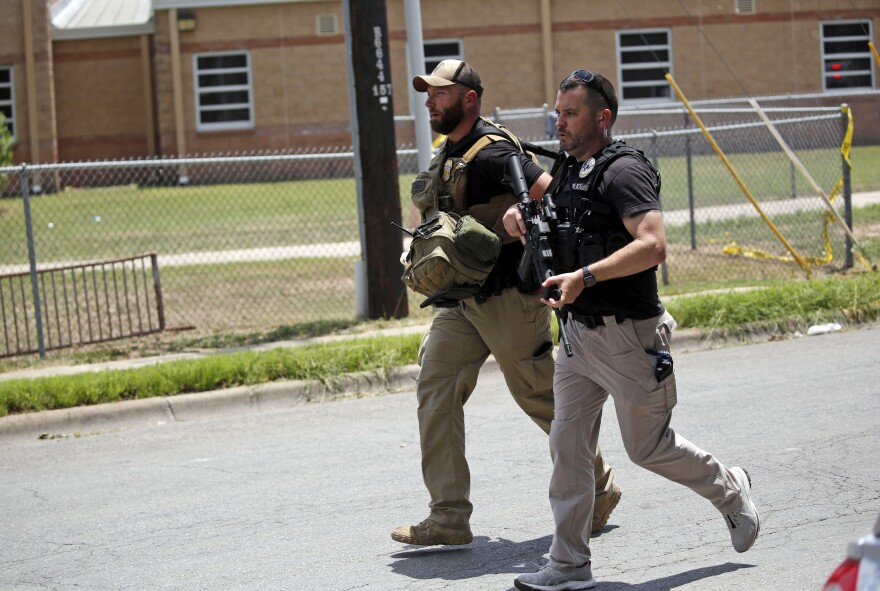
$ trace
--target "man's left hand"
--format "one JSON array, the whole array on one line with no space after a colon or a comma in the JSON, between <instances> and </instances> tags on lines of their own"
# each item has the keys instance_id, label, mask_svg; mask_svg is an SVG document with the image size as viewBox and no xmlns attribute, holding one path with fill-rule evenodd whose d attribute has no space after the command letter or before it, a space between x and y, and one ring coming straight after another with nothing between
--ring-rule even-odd
<instances>
[{"instance_id":1,"label":"man's left hand","mask_svg":"<svg viewBox=\"0 0 880 591\"><path fill-rule=\"evenodd\" d=\"M575 301L584 289L583 274L580 269L573 272L551 276L542 283L542 288L547 288L555 285L561 291L561 295L559 299L549 299L541 298L541 302L554 308L560 308Z\"/></svg>"}]
</instances>

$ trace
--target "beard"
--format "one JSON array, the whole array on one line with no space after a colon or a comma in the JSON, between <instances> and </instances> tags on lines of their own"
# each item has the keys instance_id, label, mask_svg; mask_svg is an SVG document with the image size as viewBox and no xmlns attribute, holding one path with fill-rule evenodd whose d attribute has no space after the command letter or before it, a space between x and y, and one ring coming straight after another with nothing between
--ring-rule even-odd
<instances>
[{"instance_id":1,"label":"beard","mask_svg":"<svg viewBox=\"0 0 880 591\"><path fill-rule=\"evenodd\" d=\"M464 116L462 102L460 101L440 112L440 119L432 119L430 124L433 131L440 134L447 135L455 129L462 120Z\"/></svg>"},{"instance_id":2,"label":"beard","mask_svg":"<svg viewBox=\"0 0 880 591\"><path fill-rule=\"evenodd\" d=\"M570 140L564 142L560 137L560 150L569 153L573 151L576 152L588 143L594 140L599 134L598 123L594 120L592 120L585 130L581 133L577 135L570 133Z\"/></svg>"}]
</instances>

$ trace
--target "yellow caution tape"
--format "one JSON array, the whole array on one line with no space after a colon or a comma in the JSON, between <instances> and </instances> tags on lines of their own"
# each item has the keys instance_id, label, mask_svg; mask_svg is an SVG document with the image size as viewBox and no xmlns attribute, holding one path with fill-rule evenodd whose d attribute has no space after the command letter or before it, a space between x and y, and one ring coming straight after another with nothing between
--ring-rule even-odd
<instances>
[{"instance_id":1,"label":"yellow caution tape","mask_svg":"<svg viewBox=\"0 0 880 591\"><path fill-rule=\"evenodd\" d=\"M794 257L773 255L760 249L740 246L733 241L722 248L722 253L732 256L743 256L749 258L775 260L785 262L798 262ZM835 215L825 209L823 223L822 238L824 245L824 257L802 257L807 264L816 267L829 264L833 258L833 251L830 237L829 226L835 222ZM848 168L852 169L850 157L853 133L853 123L851 111L848 106L844 106L843 110L847 117L847 127L841 147L840 152ZM829 202L833 203L843 187L844 180L842 174L828 196ZM858 251L854 250L855 255L861 263L871 269L871 265Z\"/></svg>"}]
</instances>

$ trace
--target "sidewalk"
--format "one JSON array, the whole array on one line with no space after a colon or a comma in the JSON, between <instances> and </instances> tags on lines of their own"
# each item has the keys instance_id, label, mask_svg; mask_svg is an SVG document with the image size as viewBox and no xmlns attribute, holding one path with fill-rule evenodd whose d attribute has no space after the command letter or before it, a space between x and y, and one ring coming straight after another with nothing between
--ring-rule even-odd
<instances>
[{"instance_id":1,"label":"sidewalk","mask_svg":"<svg viewBox=\"0 0 880 591\"><path fill-rule=\"evenodd\" d=\"M0 445L5 441L42 438L73 437L102 431L153 426L180 421L192 421L234 413L241 415L276 411L312 402L325 402L346 398L371 396L415 388L419 368L416 364L392 369L388 373L368 372L343 375L329 384L314 381L283 381L211 391L101 404L0 417ZM415 325L367 332L354 335L338 335L293 341L278 342L206 353L193 352L83 365L28 369L0 374L0 381L19 379L33 379L82 373L131 369L184 359L198 359L213 355L247 350L256 351L370 337L379 335L392 336L426 332L428 325ZM701 330L677 330L674 339L675 351L679 353L716 347L724 344ZM491 355L484 366L484 371L498 370L496 360Z\"/></svg>"}]
</instances>

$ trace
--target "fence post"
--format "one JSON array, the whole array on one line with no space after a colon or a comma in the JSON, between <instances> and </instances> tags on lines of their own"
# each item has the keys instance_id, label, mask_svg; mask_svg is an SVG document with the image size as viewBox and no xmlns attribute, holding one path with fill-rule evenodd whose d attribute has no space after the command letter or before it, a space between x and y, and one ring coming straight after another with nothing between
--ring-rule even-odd
<instances>
[{"instance_id":1,"label":"fence post","mask_svg":"<svg viewBox=\"0 0 880 591\"><path fill-rule=\"evenodd\" d=\"M851 173L846 154L841 153L843 185L842 194L844 201L844 221L851 232L853 227L852 208L852 200ZM845 232L845 258L844 269L852 269L854 265L853 248L853 244L849 234ZM848 129L849 122L848 105L845 103L841 105L841 119L842 137L841 144L845 140Z\"/></svg>"},{"instance_id":2,"label":"fence post","mask_svg":"<svg viewBox=\"0 0 880 591\"><path fill-rule=\"evenodd\" d=\"M656 131L652 129L651 146L651 159L655 169L659 171L657 140L658 135ZM662 283L665 287L669 285L668 270L667 264L665 261L660 265ZM661 204L661 211L662 209L662 202Z\"/></svg>"},{"instance_id":3,"label":"fence post","mask_svg":"<svg viewBox=\"0 0 880 591\"><path fill-rule=\"evenodd\" d=\"M793 199L797 197L796 174L794 162L790 160L789 166L790 170L790 178L791 198ZM789 94L789 108L793 110L793 99ZM792 145L791 137L793 136L793 132L789 134L789 145Z\"/></svg>"},{"instance_id":4,"label":"fence post","mask_svg":"<svg viewBox=\"0 0 880 591\"><path fill-rule=\"evenodd\" d=\"M687 180L688 196L691 249L695 251L697 247L696 240L695 202L694 196L693 177L693 167L692 138L690 132L686 136L686 160ZM690 129L690 117L688 113L685 113L685 128Z\"/></svg>"},{"instance_id":5,"label":"fence post","mask_svg":"<svg viewBox=\"0 0 880 591\"><path fill-rule=\"evenodd\" d=\"M157 311L159 327L160 331L164 331L165 327L165 321L164 304L161 286L160 275L158 264L158 256L155 252L150 254L154 291L157 303Z\"/></svg>"},{"instance_id":6,"label":"fence post","mask_svg":"<svg viewBox=\"0 0 880 591\"><path fill-rule=\"evenodd\" d=\"M23 200L27 242L29 258L29 266L35 316L35 322L39 355L41 359L45 359L45 346L42 325L42 315L39 282L37 272L32 219L30 205L29 174L26 165L22 165L21 174L21 187Z\"/></svg>"}]
</instances>

